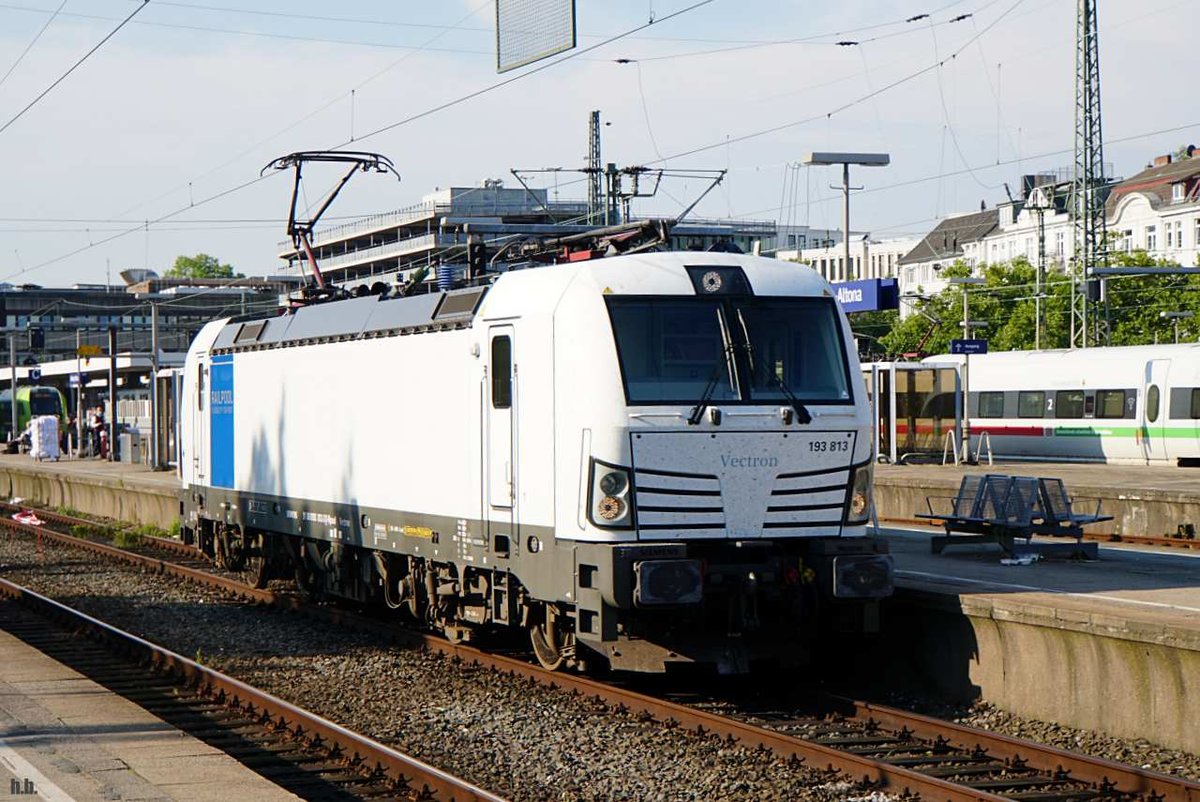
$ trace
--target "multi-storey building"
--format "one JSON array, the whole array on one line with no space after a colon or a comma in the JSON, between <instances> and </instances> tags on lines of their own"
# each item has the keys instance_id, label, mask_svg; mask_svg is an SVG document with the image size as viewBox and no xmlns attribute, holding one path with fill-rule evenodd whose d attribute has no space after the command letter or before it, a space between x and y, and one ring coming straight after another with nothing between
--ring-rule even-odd
<instances>
[{"instance_id":1,"label":"multi-storey building","mask_svg":"<svg viewBox=\"0 0 1200 802\"><path fill-rule=\"evenodd\" d=\"M845 250L838 231L838 238L820 247L805 248L792 252L783 252L780 258L788 258L810 265L829 281L838 282L856 279L869 279L898 277L900 259L918 244L919 240L911 238L875 239L868 234L852 233L850 240L851 250L849 271L846 266Z\"/></svg>"},{"instance_id":2,"label":"multi-storey building","mask_svg":"<svg viewBox=\"0 0 1200 802\"><path fill-rule=\"evenodd\" d=\"M515 238L543 235L563 236L596 228L596 223L590 222L587 201L550 199L547 189L508 188L498 180L489 180L477 187L452 187L435 191L416 205L315 232L312 243L319 267L326 280L352 290L358 285L393 282L422 267L432 270L439 262L464 263L468 237L478 238L495 248ZM697 219L690 217L672 229L670 247L683 250L703 250L717 243L731 243L746 252L774 250L777 232L775 221ZM295 267L303 258L290 243L281 243L280 257Z\"/></svg>"}]
</instances>

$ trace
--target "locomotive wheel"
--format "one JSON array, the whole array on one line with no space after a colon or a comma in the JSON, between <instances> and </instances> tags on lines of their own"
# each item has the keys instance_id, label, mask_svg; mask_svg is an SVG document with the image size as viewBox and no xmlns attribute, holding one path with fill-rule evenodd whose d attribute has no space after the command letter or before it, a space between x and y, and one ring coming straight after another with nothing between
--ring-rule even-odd
<instances>
[{"instance_id":1,"label":"locomotive wheel","mask_svg":"<svg viewBox=\"0 0 1200 802\"><path fill-rule=\"evenodd\" d=\"M554 608L548 606L543 608L543 613L538 620L530 624L530 639L535 656L542 667L551 671L556 671L572 664L574 660L575 638L573 631L564 631L561 621Z\"/></svg>"},{"instance_id":2,"label":"locomotive wheel","mask_svg":"<svg viewBox=\"0 0 1200 802\"><path fill-rule=\"evenodd\" d=\"M226 525L220 527L217 539L217 565L231 571L239 572L245 569L250 550L247 538L239 527Z\"/></svg>"},{"instance_id":3,"label":"locomotive wheel","mask_svg":"<svg viewBox=\"0 0 1200 802\"><path fill-rule=\"evenodd\" d=\"M263 534L252 534L247 539L243 571L247 574L250 584L257 589L265 588L269 578L269 552L270 536Z\"/></svg>"}]
</instances>

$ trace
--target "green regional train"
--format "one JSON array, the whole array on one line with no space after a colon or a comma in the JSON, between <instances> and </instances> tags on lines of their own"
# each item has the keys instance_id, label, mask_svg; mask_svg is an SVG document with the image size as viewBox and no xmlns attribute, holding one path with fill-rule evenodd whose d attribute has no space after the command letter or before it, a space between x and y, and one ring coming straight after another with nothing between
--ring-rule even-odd
<instances>
[{"instance_id":1,"label":"green regional train","mask_svg":"<svg viewBox=\"0 0 1200 802\"><path fill-rule=\"evenodd\" d=\"M32 418L44 415L53 415L59 418L60 430L67 425L68 417L66 401L61 392L53 386L19 386L16 391L17 419L17 435L23 432ZM0 390L0 436L5 441L13 440L12 425L12 389Z\"/></svg>"}]
</instances>

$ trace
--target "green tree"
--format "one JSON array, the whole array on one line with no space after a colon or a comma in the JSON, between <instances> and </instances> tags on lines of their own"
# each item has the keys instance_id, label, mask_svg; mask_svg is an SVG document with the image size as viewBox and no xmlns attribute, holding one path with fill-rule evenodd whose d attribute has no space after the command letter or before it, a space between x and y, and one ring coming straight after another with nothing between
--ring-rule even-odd
<instances>
[{"instance_id":1,"label":"green tree","mask_svg":"<svg viewBox=\"0 0 1200 802\"><path fill-rule=\"evenodd\" d=\"M212 278L223 279L244 278L243 274L234 272L233 267L228 264L221 264L217 258L204 253L198 253L194 256L178 256L175 261L173 267L166 271L165 276L179 278Z\"/></svg>"},{"instance_id":2,"label":"green tree","mask_svg":"<svg viewBox=\"0 0 1200 802\"><path fill-rule=\"evenodd\" d=\"M1108 322L1111 345L1135 345L1174 341L1174 319L1162 316L1164 312L1191 312L1193 316L1180 318L1180 341L1196 341L1200 332L1200 275L1153 275L1149 276L1117 276L1107 279L1107 301L1093 305L1091 313ZM988 339L991 350L1027 350L1035 347L1036 292L1035 268L1022 256L1010 262L983 266L984 285L968 285L969 307L972 320L987 322L987 327L977 332ZM868 332L878 340L881 350L892 357L915 353L923 355L948 352L951 339L961 336L962 287L951 286L933 296L918 294L901 302L913 305L913 313L897 321L887 333ZM1071 277L1053 270L1047 273L1043 290L1043 328L1040 342L1041 348L1061 348L1069 346L1071 319ZM1168 266L1167 262L1153 259L1143 251L1111 254L1110 261L1115 267ZM942 273L943 278L970 274L969 266L957 262Z\"/></svg>"}]
</instances>

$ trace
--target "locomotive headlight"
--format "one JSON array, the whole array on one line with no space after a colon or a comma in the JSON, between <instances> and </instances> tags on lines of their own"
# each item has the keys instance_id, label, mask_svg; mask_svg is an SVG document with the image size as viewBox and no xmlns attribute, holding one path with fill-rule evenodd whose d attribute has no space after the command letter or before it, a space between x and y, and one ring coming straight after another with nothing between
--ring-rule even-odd
<instances>
[{"instance_id":1,"label":"locomotive headlight","mask_svg":"<svg viewBox=\"0 0 1200 802\"><path fill-rule=\"evenodd\" d=\"M591 522L596 526L616 528L629 528L632 524L632 506L630 496L630 472L624 468L607 464L593 458L590 468L590 493L588 502Z\"/></svg>"},{"instance_id":2,"label":"locomotive headlight","mask_svg":"<svg viewBox=\"0 0 1200 802\"><path fill-rule=\"evenodd\" d=\"M624 517L627 510L627 505L618 498L609 495L602 498L597 505L597 511L600 517L606 521L616 521Z\"/></svg>"},{"instance_id":3,"label":"locomotive headlight","mask_svg":"<svg viewBox=\"0 0 1200 802\"><path fill-rule=\"evenodd\" d=\"M623 471L610 471L602 475L599 481L599 488L608 496L617 496L624 493L628 487L628 475Z\"/></svg>"},{"instance_id":4,"label":"locomotive headlight","mask_svg":"<svg viewBox=\"0 0 1200 802\"><path fill-rule=\"evenodd\" d=\"M867 523L870 516L872 481L872 466L868 464L855 469L845 512L844 523L852 525Z\"/></svg>"}]
</instances>

